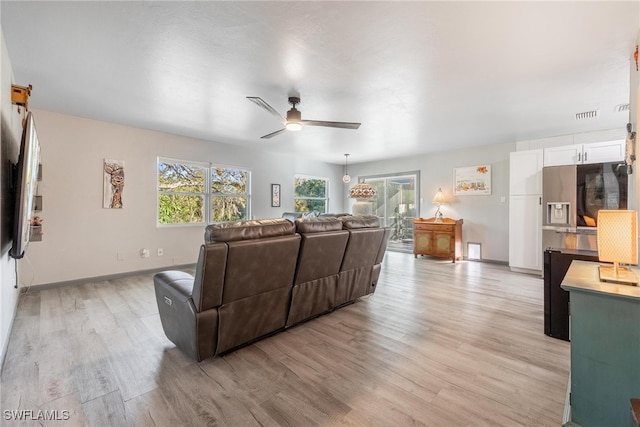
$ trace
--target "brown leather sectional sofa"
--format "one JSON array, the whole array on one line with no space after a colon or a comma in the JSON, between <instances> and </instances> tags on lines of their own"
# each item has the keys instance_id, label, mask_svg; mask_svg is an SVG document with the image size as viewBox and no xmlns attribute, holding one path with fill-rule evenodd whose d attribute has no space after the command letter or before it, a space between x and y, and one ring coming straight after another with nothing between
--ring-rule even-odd
<instances>
[{"instance_id":1,"label":"brown leather sectional sofa","mask_svg":"<svg viewBox=\"0 0 640 427\"><path fill-rule=\"evenodd\" d=\"M351 216L339 218L322 218L298 219L294 223L286 219L240 221L215 224L206 227L205 244L201 246L195 276L179 271L166 271L154 275L154 284L162 326L167 337L188 356L198 361L227 352L288 327L335 309L375 291L390 229L380 227L378 216Z\"/></svg>"}]
</instances>

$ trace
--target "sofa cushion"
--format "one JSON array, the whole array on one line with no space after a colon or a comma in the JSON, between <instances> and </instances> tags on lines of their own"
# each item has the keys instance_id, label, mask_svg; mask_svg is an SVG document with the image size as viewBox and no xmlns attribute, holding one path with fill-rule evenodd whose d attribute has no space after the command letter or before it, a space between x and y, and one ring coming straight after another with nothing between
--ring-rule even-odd
<instances>
[{"instance_id":1,"label":"sofa cushion","mask_svg":"<svg viewBox=\"0 0 640 427\"><path fill-rule=\"evenodd\" d=\"M215 223L207 226L205 230L205 243L225 242L273 237L295 234L295 227L292 222L284 218L276 219L249 220Z\"/></svg>"},{"instance_id":2,"label":"sofa cushion","mask_svg":"<svg viewBox=\"0 0 640 427\"><path fill-rule=\"evenodd\" d=\"M299 233L314 233L332 231L337 231L342 230L343 226L341 221L337 218L333 217L323 217L319 218L315 218L299 219L295 220L296 230Z\"/></svg>"},{"instance_id":3,"label":"sofa cushion","mask_svg":"<svg viewBox=\"0 0 640 427\"><path fill-rule=\"evenodd\" d=\"M297 219L302 217L302 213L298 212L285 212L282 214L282 218L284 218L292 222L293 222Z\"/></svg>"},{"instance_id":4,"label":"sofa cushion","mask_svg":"<svg viewBox=\"0 0 640 427\"><path fill-rule=\"evenodd\" d=\"M349 229L372 228L376 228L380 227L380 220L378 216L372 215L363 215L359 216L346 216L338 218L342 221L343 229Z\"/></svg>"}]
</instances>

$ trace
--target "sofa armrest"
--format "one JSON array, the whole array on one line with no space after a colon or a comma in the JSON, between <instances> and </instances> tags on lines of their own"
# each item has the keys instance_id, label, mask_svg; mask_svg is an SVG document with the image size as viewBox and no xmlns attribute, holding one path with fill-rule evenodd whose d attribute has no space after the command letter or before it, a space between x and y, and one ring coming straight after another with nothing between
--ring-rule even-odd
<instances>
[{"instance_id":1,"label":"sofa armrest","mask_svg":"<svg viewBox=\"0 0 640 427\"><path fill-rule=\"evenodd\" d=\"M155 274L154 276L154 281L156 285L161 287L179 302L185 302L192 297L192 294L194 282L194 277L186 272L178 271L167 271Z\"/></svg>"}]
</instances>

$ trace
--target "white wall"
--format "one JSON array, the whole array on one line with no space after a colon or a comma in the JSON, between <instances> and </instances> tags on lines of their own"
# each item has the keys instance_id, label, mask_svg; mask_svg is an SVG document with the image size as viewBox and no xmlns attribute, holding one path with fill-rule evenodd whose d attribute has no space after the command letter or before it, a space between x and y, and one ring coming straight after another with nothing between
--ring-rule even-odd
<instances>
[{"instance_id":1,"label":"white wall","mask_svg":"<svg viewBox=\"0 0 640 427\"><path fill-rule=\"evenodd\" d=\"M43 240L29 245L25 261L20 261L21 285L47 284L196 262L199 246L203 241L204 228L200 226L156 227L156 172L157 156L243 167L252 170L252 216L259 218L281 217L282 212L293 210L293 179L297 173L331 178L329 210L342 211L342 166L307 160L290 155L276 154L264 151L205 141L32 109L40 142L43 178L39 185L39 192L43 197ZM103 158L123 160L125 164L124 208L120 210L102 209ZM281 184L281 208L271 208L270 186L273 182ZM143 259L138 255L141 248L150 249L151 257ZM163 248L164 256L157 257L157 248Z\"/></svg>"},{"instance_id":2,"label":"white wall","mask_svg":"<svg viewBox=\"0 0 640 427\"><path fill-rule=\"evenodd\" d=\"M442 207L443 214L447 217L463 219L463 252L466 257L466 242L477 242L482 244L482 258L488 260L508 262L508 205L509 183L509 153L517 148L515 143L488 145L462 150L441 152L418 156L400 158L362 164L350 164L349 171L353 178L351 186L359 181L354 177L420 170L420 195L421 201L420 216L426 218L433 217L436 207L431 201L440 186L450 203ZM492 168L492 194L485 196L453 196L454 168L472 166L490 164ZM345 206L349 210L352 203L345 194Z\"/></svg>"},{"instance_id":3,"label":"white wall","mask_svg":"<svg viewBox=\"0 0 640 427\"><path fill-rule=\"evenodd\" d=\"M21 133L21 117L17 112L17 108L11 105L11 85L13 81L13 73L1 29L0 30L0 119L1 123L0 144L1 151L0 156L0 179L2 183L2 190L0 194L0 212L2 212L2 221L1 240L3 244L0 251L0 363L4 360L5 354L18 301L19 290L14 288L16 282L15 273L15 261L8 254L10 247L10 236L4 236L5 233L9 234L8 224L9 214L12 204L8 197L8 178L10 174L11 163L16 163L19 150L19 140Z\"/></svg>"}]
</instances>

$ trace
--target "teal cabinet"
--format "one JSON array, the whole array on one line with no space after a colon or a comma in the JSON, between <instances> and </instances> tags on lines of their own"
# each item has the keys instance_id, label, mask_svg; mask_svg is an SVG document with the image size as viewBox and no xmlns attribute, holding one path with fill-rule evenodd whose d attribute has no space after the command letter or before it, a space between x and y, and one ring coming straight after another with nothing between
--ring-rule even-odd
<instances>
[{"instance_id":1,"label":"teal cabinet","mask_svg":"<svg viewBox=\"0 0 640 427\"><path fill-rule=\"evenodd\" d=\"M630 426L630 398L640 397L640 289L637 287L600 282L598 276L598 263L582 261L573 261L562 283L562 288L570 292L571 360L571 421L584 427L597 426Z\"/></svg>"}]
</instances>

